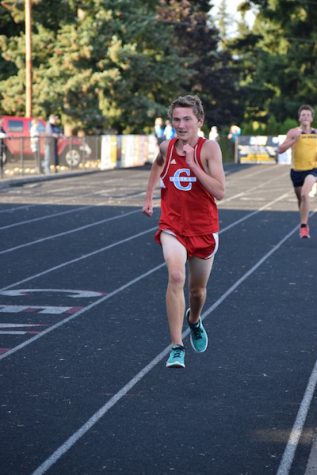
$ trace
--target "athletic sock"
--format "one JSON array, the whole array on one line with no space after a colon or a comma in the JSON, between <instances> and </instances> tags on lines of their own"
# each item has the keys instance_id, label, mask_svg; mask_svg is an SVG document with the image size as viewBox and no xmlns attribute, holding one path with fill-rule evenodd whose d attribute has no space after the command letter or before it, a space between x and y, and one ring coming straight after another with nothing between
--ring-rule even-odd
<instances>
[{"instance_id":1,"label":"athletic sock","mask_svg":"<svg viewBox=\"0 0 317 475\"><path fill-rule=\"evenodd\" d=\"M307 224L301 224L300 227L303 228L307 227Z\"/></svg>"},{"instance_id":2,"label":"athletic sock","mask_svg":"<svg viewBox=\"0 0 317 475\"><path fill-rule=\"evenodd\" d=\"M192 327L198 327L200 323L200 320L196 321L198 322L193 323L189 322Z\"/></svg>"}]
</instances>

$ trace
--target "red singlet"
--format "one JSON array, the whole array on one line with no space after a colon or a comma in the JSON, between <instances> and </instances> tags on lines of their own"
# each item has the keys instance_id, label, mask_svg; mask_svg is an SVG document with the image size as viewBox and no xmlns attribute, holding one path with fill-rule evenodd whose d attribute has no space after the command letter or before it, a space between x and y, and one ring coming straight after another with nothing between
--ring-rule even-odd
<instances>
[{"instance_id":1,"label":"red singlet","mask_svg":"<svg viewBox=\"0 0 317 475\"><path fill-rule=\"evenodd\" d=\"M169 230L183 236L189 236L210 235L219 231L218 209L213 196L206 190L186 163L185 156L178 155L175 146L177 139L172 139L169 143L167 152L165 165L161 175L161 214L159 224L160 230ZM203 169L200 155L201 149L206 139L199 137L198 141L195 147L194 157L197 164Z\"/></svg>"}]
</instances>

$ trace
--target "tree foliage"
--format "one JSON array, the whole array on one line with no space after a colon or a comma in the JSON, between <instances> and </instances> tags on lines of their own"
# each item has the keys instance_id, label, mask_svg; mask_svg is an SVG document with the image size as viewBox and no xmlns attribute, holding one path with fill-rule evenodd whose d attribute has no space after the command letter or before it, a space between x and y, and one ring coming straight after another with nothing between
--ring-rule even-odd
<instances>
[{"instance_id":1,"label":"tree foliage","mask_svg":"<svg viewBox=\"0 0 317 475\"><path fill-rule=\"evenodd\" d=\"M168 104L176 96L187 93L198 94L202 98L206 113L206 126L216 125L221 128L234 122L249 123L253 121L270 130L287 119L296 117L297 108L302 103L317 103L316 79L317 75L317 32L316 28L317 10L315 0L244 0L239 7L242 17L238 27L238 34L231 38L227 17L226 0L222 0L218 21L209 13L213 2L207 0L92 0L88 2L83 0L32 0L33 10L32 34L33 42L33 115L46 117L52 112L60 114L63 122L90 132L114 130L120 133L150 132L156 115L165 115ZM0 112L13 115L23 115L25 110L25 52L24 5L22 1L8 0L0 3ZM257 13L254 25L250 29L245 18L251 8Z\"/></svg>"},{"instance_id":2,"label":"tree foliage","mask_svg":"<svg viewBox=\"0 0 317 475\"><path fill-rule=\"evenodd\" d=\"M292 0L254 0L244 2L241 8L247 10L252 5L257 7L258 11L252 30L246 31L233 43L233 47L240 58L241 67L240 72L241 76L240 85L245 97L245 119L249 121L253 117L265 124L273 115L280 124L288 117L297 117L297 110L300 105L307 102L313 105L317 104L317 91L315 86L317 77L317 31L315 26L317 19L317 4L309 0L296 1Z\"/></svg>"},{"instance_id":3,"label":"tree foliage","mask_svg":"<svg viewBox=\"0 0 317 475\"><path fill-rule=\"evenodd\" d=\"M180 79L185 79L188 74L182 64L182 60L170 46L170 34L168 25L156 21L155 2L95 0L88 2L58 0L49 8L47 2L39 0L33 5L33 58L34 114L46 116L51 112L58 112L64 120L90 131L114 129L120 132L139 132L162 111L168 100L178 92ZM24 114L24 31L20 28L0 37L2 55L1 82L2 109L9 114ZM7 10L15 26L23 24L23 10L14 4Z\"/></svg>"},{"instance_id":4,"label":"tree foliage","mask_svg":"<svg viewBox=\"0 0 317 475\"><path fill-rule=\"evenodd\" d=\"M219 48L220 38L219 31L209 17L210 1L202 0L194 2L187 0L166 0L160 4L165 5L161 11L166 13L165 19L174 24L174 34L172 38L173 46L183 58L187 58L185 65L191 73L188 91L199 95L203 101L206 114L206 123L209 127L215 124L221 126L233 120L237 111L236 102L238 82L238 77L232 64L230 53ZM186 90L185 83L182 88Z\"/></svg>"},{"instance_id":5,"label":"tree foliage","mask_svg":"<svg viewBox=\"0 0 317 475\"><path fill-rule=\"evenodd\" d=\"M149 130L156 116L165 114L167 105L175 96L186 93L199 93L204 101L208 123L222 123L231 117L230 101L234 93L229 56L218 49L219 35L208 14L210 8L209 1L203 0L192 2L185 0L152 0L145 2L141 0L93 0L89 2L70 0L57 0L50 6L43 0L33 0L33 110L35 115L46 116L51 112L58 112L64 121L89 131L114 129L119 132L139 132ZM23 114L25 105L24 90L25 65L24 60L24 7L13 2L6 2L4 33L0 38L2 59L0 63L1 109L8 114Z\"/></svg>"}]
</instances>

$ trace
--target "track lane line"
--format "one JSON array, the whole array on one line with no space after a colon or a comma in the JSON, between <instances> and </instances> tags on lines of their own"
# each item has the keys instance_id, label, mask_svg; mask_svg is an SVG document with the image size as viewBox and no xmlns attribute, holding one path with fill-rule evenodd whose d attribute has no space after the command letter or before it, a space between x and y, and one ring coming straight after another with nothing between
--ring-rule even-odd
<instances>
[{"instance_id":1,"label":"track lane line","mask_svg":"<svg viewBox=\"0 0 317 475\"><path fill-rule=\"evenodd\" d=\"M37 274L33 275L14 283L0 289L0 291L6 290L14 287L47 274L54 271L64 267L97 254L105 251L115 246L129 241L142 235L157 229L157 225L147 230L111 244L76 258L70 260L45 270ZM285 193L279 197L263 206L232 223L220 231L219 235L232 228L262 211L264 209L281 200L285 197Z\"/></svg>"},{"instance_id":2,"label":"track lane line","mask_svg":"<svg viewBox=\"0 0 317 475\"><path fill-rule=\"evenodd\" d=\"M104 220L95 221L92 223L81 226L77 228L73 228L67 231L65 231L51 235L32 241L25 243L9 248L0 251L0 255L12 252L27 247L53 239L74 233L96 226L103 224L107 222L112 221L134 214L141 212L138 208L137 210L130 211L123 214L113 216L113 217L102 219Z\"/></svg>"},{"instance_id":3,"label":"track lane line","mask_svg":"<svg viewBox=\"0 0 317 475\"><path fill-rule=\"evenodd\" d=\"M83 314L111 298L127 288L131 286L155 272L166 265L162 263L157 266L142 274L106 295L103 296L99 299L75 313L44 330L40 333L27 340L6 352L0 355L0 361L5 358L11 355L24 348L35 341L49 333Z\"/></svg>"},{"instance_id":4,"label":"track lane line","mask_svg":"<svg viewBox=\"0 0 317 475\"><path fill-rule=\"evenodd\" d=\"M96 412L75 432L47 458L31 475L41 475L45 473L81 438L116 404L164 358L170 352L170 344L128 382ZM287 234L267 253L225 292L221 297L202 314L201 318L204 319L209 315L217 308L250 276L294 234L299 229L297 225ZM188 327L183 333L184 338L188 336L190 330Z\"/></svg>"},{"instance_id":5,"label":"track lane line","mask_svg":"<svg viewBox=\"0 0 317 475\"><path fill-rule=\"evenodd\" d=\"M106 247L75 259L66 262L35 275L29 277L23 280L0 289L0 292L16 287L16 286L41 276L70 264L104 251L145 234L153 231L158 228L156 226L146 231L142 232L130 237L107 246ZM82 314L93 307L89 306L80 311L50 327L46 330L35 336L27 340L21 344L0 355L0 360L5 358L19 350L22 349L48 333ZM225 228L221 230L219 235L258 213L265 208L282 199L283 199L284 195L281 196L264 206L229 225ZM103 298L94 303L94 306L102 302L111 296L116 295L117 291L116 290L109 294L108 293L106 299ZM120 291L133 284L136 280L132 280L119 289ZM136 278L138 282L145 276L149 275L153 271L151 270L146 273ZM154 268L155 271L166 265L164 261L162 264Z\"/></svg>"},{"instance_id":6,"label":"track lane line","mask_svg":"<svg viewBox=\"0 0 317 475\"><path fill-rule=\"evenodd\" d=\"M316 389L317 381L317 359L316 361L311 374L302 400L285 449L276 475L288 475L291 469L297 448L302 433L313 396ZM317 207L309 215L310 219L317 211ZM312 452L314 449L314 443L311 450Z\"/></svg>"},{"instance_id":7,"label":"track lane line","mask_svg":"<svg viewBox=\"0 0 317 475\"><path fill-rule=\"evenodd\" d=\"M115 242L106 246L93 251L76 258L64 262L60 264L45 270L37 274L28 277L3 288L0 291L6 290L17 286L21 284L42 276L59 269L82 260L93 256L117 246L118 245L122 244L139 237L153 231L157 229L157 226L155 226L146 230L123 239Z\"/></svg>"}]
</instances>

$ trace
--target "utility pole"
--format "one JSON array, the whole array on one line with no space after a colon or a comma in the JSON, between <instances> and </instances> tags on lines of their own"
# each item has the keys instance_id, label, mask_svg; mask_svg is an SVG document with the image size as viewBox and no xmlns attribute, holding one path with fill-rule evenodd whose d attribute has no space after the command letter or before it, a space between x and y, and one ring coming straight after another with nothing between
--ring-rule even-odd
<instances>
[{"instance_id":1,"label":"utility pole","mask_svg":"<svg viewBox=\"0 0 317 475\"><path fill-rule=\"evenodd\" d=\"M32 0L25 0L25 39L26 43L25 45L26 77L26 106L25 113L26 117L32 117Z\"/></svg>"}]
</instances>

